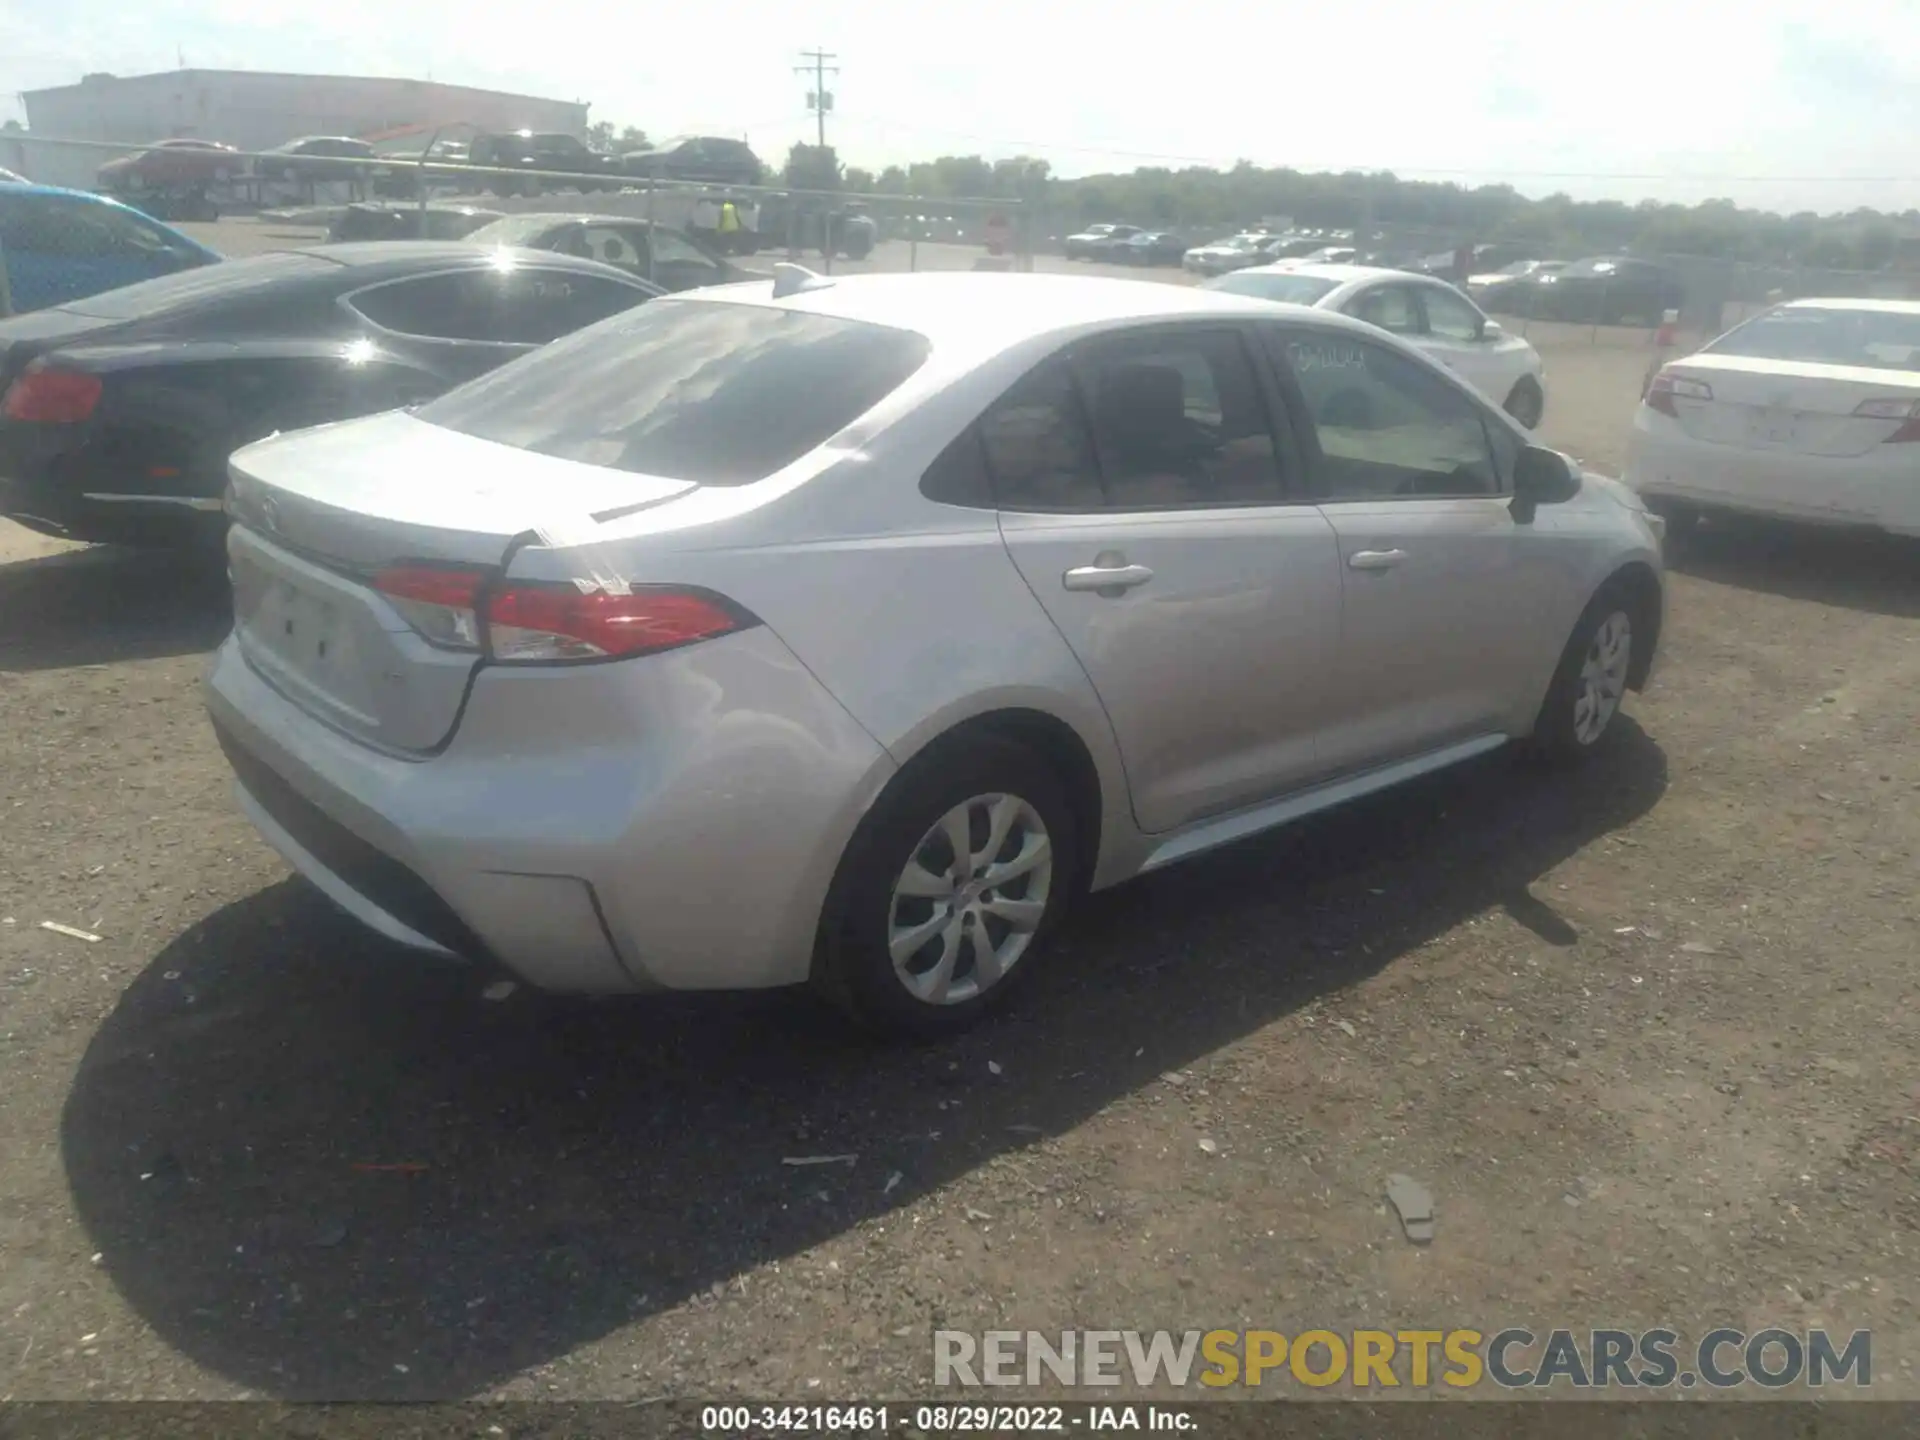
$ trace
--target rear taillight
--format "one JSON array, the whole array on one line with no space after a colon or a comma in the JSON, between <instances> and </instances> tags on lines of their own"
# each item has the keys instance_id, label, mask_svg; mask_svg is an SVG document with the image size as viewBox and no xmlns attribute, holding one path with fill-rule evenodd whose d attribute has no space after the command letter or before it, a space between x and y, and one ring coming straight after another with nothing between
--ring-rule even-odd
<instances>
[{"instance_id":1,"label":"rear taillight","mask_svg":"<svg viewBox=\"0 0 1920 1440\"><path fill-rule=\"evenodd\" d=\"M1901 443L1920 442L1920 400L1904 397L1871 399L1861 402L1853 413L1856 417L1886 420L1903 421L1882 443Z\"/></svg>"},{"instance_id":2,"label":"rear taillight","mask_svg":"<svg viewBox=\"0 0 1920 1440\"><path fill-rule=\"evenodd\" d=\"M1664 369L1655 375L1646 393L1644 402L1648 407L1674 418L1678 418L1677 400L1710 401L1714 398L1712 388L1706 382L1675 375Z\"/></svg>"},{"instance_id":3,"label":"rear taillight","mask_svg":"<svg viewBox=\"0 0 1920 1440\"><path fill-rule=\"evenodd\" d=\"M450 648L487 650L498 663L543 663L627 658L661 652L747 628L759 622L747 612L711 592L684 587L636 586L620 592L556 583L510 582L486 593L484 623L478 618L484 578L481 572L433 567L395 567L377 575L373 584L428 641Z\"/></svg>"},{"instance_id":4,"label":"rear taillight","mask_svg":"<svg viewBox=\"0 0 1920 1440\"><path fill-rule=\"evenodd\" d=\"M102 382L94 375L79 372L40 368L35 364L19 376L7 390L3 407L5 416L10 420L38 423L72 423L85 420L92 414L102 393Z\"/></svg>"}]
</instances>

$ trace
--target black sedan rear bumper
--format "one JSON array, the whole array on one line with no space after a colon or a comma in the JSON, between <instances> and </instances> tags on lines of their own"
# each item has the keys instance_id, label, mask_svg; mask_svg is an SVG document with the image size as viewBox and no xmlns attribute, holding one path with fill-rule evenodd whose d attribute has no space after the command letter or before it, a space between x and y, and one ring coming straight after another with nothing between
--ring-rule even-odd
<instances>
[{"instance_id":1,"label":"black sedan rear bumper","mask_svg":"<svg viewBox=\"0 0 1920 1440\"><path fill-rule=\"evenodd\" d=\"M40 533L83 542L172 546L224 535L224 474L213 474L182 440L158 438L148 429L88 421L77 424L0 421L0 514Z\"/></svg>"}]
</instances>

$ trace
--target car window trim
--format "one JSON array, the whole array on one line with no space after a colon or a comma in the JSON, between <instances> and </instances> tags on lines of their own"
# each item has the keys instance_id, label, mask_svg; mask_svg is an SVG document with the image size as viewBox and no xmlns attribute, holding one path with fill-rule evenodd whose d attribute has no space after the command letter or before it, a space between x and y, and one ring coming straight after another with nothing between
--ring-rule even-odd
<instances>
[{"instance_id":1,"label":"car window trim","mask_svg":"<svg viewBox=\"0 0 1920 1440\"><path fill-rule=\"evenodd\" d=\"M1324 477L1325 454L1319 443L1317 429L1292 366L1278 346L1268 343L1269 356L1289 409L1301 431L1303 447L1310 447L1311 460L1306 476L1312 503L1322 508L1358 505L1511 500L1511 476L1502 466L1491 428L1495 423L1506 425L1509 433L1519 438L1523 448L1534 443L1509 418L1498 413L1454 374L1407 344L1383 346L1374 335L1349 336L1353 343L1385 348L1426 368L1430 374L1443 380L1470 406L1480 423L1489 461L1498 489L1492 494L1448 495L1389 495L1343 498L1330 496ZM1323 327L1296 321L1261 322L1262 335L1282 341L1289 334L1308 332L1329 335L1340 333L1331 326Z\"/></svg>"}]
</instances>

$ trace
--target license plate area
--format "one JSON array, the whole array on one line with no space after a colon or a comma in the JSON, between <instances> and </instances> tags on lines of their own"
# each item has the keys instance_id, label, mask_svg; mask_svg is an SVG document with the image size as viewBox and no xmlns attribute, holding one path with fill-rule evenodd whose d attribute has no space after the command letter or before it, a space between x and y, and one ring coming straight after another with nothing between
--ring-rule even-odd
<instances>
[{"instance_id":1,"label":"license plate area","mask_svg":"<svg viewBox=\"0 0 1920 1440\"><path fill-rule=\"evenodd\" d=\"M269 650L282 665L329 692L336 691L341 677L355 673L355 650L352 628L334 601L306 592L291 580L276 577L264 579L248 628L255 640Z\"/></svg>"},{"instance_id":2,"label":"license plate area","mask_svg":"<svg viewBox=\"0 0 1920 1440\"><path fill-rule=\"evenodd\" d=\"M1796 412L1777 409L1764 409L1752 412L1749 418L1748 438L1753 443L1770 447L1793 447L1798 445L1800 438L1800 427Z\"/></svg>"}]
</instances>

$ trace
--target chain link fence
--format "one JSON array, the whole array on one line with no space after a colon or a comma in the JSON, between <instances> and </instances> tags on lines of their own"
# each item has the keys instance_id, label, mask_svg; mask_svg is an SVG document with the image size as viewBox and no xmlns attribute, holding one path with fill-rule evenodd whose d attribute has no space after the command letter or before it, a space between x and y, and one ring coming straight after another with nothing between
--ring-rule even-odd
<instances>
[{"instance_id":1,"label":"chain link fence","mask_svg":"<svg viewBox=\"0 0 1920 1440\"><path fill-rule=\"evenodd\" d=\"M106 193L163 222L188 225L251 216L335 235L350 212L368 234L384 238L454 238L499 215L547 212L620 216L685 233L711 252L791 258L823 269L1008 270L1031 268L1030 227L1020 201L993 197L923 197L640 177L619 173L615 157L590 154L574 169L476 165L445 157L431 137L414 155L390 153L366 157L240 151L199 141L123 144L0 133L0 166L31 182ZM203 257L173 255L165 233L126 225L104 206L38 203L6 207L0 240L0 314L31 307L28 288L57 295L72 285L38 272L81 269L118 259L128 263L107 278L110 285L126 284ZM31 287L19 277L22 267L37 271ZM101 275L88 275L83 283L101 289Z\"/></svg>"}]
</instances>

